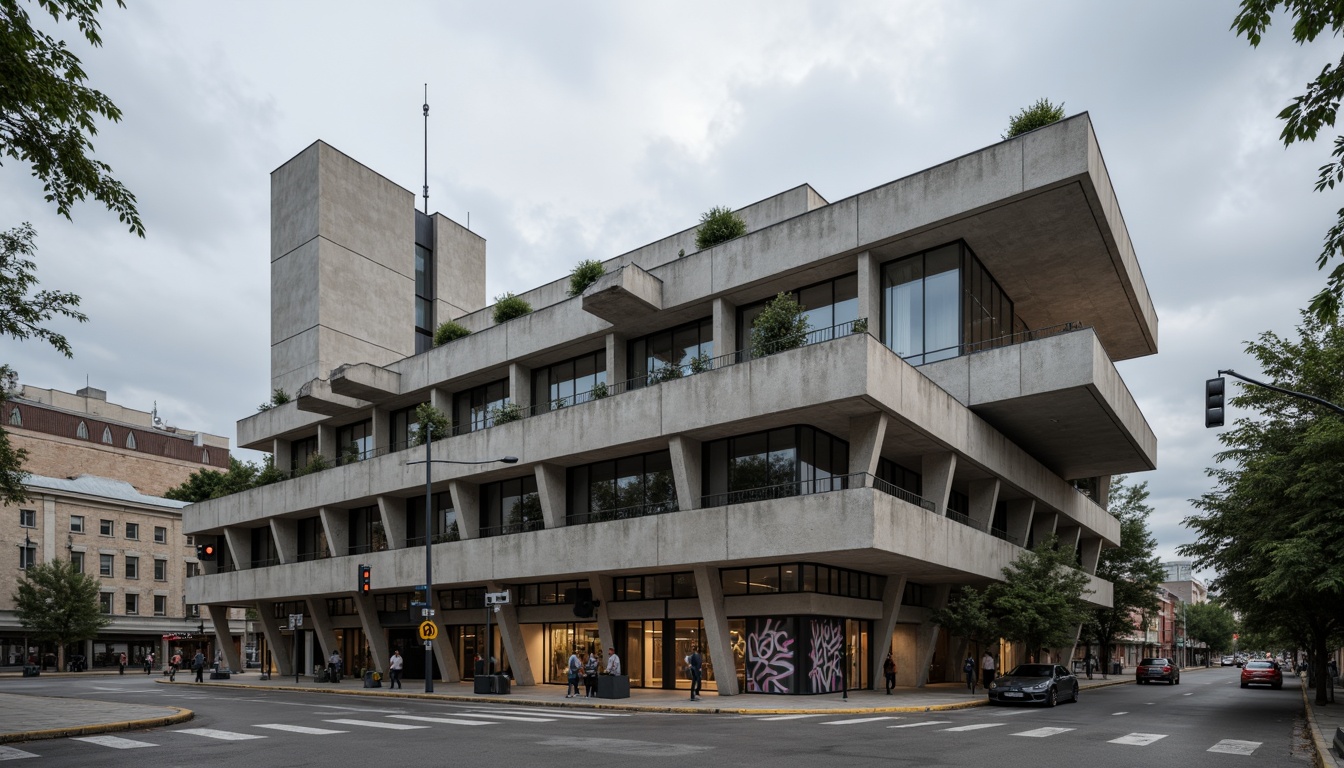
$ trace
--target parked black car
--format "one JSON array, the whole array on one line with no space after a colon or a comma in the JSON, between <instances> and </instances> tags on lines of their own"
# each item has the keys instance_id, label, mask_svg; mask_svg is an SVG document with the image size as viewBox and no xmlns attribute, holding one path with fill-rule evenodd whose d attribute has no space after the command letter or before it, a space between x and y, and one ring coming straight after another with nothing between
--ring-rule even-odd
<instances>
[{"instance_id":1,"label":"parked black car","mask_svg":"<svg viewBox=\"0 0 1344 768\"><path fill-rule=\"evenodd\" d=\"M991 705L1003 703L1039 703L1052 708L1062 698L1077 702L1079 694L1079 684L1076 676L1060 665L1054 664L1033 663L1019 665L1006 675L991 682L988 691L988 698Z\"/></svg>"}]
</instances>

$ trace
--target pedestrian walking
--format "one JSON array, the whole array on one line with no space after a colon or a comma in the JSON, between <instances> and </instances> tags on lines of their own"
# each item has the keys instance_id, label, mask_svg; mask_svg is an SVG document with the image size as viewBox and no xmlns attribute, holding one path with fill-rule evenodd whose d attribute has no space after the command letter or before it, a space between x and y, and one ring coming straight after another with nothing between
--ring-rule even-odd
<instances>
[{"instance_id":1,"label":"pedestrian walking","mask_svg":"<svg viewBox=\"0 0 1344 768\"><path fill-rule=\"evenodd\" d=\"M891 695L896 683L896 667L891 651L887 655L883 665L883 671L886 682L886 694Z\"/></svg>"},{"instance_id":2,"label":"pedestrian walking","mask_svg":"<svg viewBox=\"0 0 1344 768\"><path fill-rule=\"evenodd\" d=\"M700 653L697 646L692 646L690 655L688 659L688 664L691 675L690 701L695 701L700 699L700 695L703 678L703 658Z\"/></svg>"},{"instance_id":3,"label":"pedestrian walking","mask_svg":"<svg viewBox=\"0 0 1344 768\"><path fill-rule=\"evenodd\" d=\"M147 653L144 659L144 670L147 675L151 674L154 660L153 653Z\"/></svg>"},{"instance_id":4,"label":"pedestrian walking","mask_svg":"<svg viewBox=\"0 0 1344 768\"><path fill-rule=\"evenodd\" d=\"M341 677L342 659L338 651L333 650L328 660L328 675L330 682L335 683L340 682Z\"/></svg>"},{"instance_id":5,"label":"pedestrian walking","mask_svg":"<svg viewBox=\"0 0 1344 768\"><path fill-rule=\"evenodd\" d=\"M206 659L204 653L199 649L193 658L192 667L195 672L195 677L194 682L199 683L204 682L203 675L206 663Z\"/></svg>"},{"instance_id":6,"label":"pedestrian walking","mask_svg":"<svg viewBox=\"0 0 1344 768\"><path fill-rule=\"evenodd\" d=\"M1093 679L1093 671L1095 663L1094 657L1089 653L1084 660L1084 667L1086 676L1089 680Z\"/></svg>"},{"instance_id":7,"label":"pedestrian walking","mask_svg":"<svg viewBox=\"0 0 1344 768\"><path fill-rule=\"evenodd\" d=\"M963 665L963 672L968 689L973 694L975 693L976 681L976 664L973 656L969 655L965 659Z\"/></svg>"},{"instance_id":8,"label":"pedestrian walking","mask_svg":"<svg viewBox=\"0 0 1344 768\"><path fill-rule=\"evenodd\" d=\"M402 688L402 673L404 660L398 650L394 650L389 662L389 689L394 688Z\"/></svg>"},{"instance_id":9,"label":"pedestrian walking","mask_svg":"<svg viewBox=\"0 0 1344 768\"><path fill-rule=\"evenodd\" d=\"M579 679L582 668L582 663L579 658L577 646L571 654L567 662L567 689L566 698L570 698L577 697L579 692Z\"/></svg>"},{"instance_id":10,"label":"pedestrian walking","mask_svg":"<svg viewBox=\"0 0 1344 768\"><path fill-rule=\"evenodd\" d=\"M126 653L122 652L119 657L119 674L124 675L126 666L128 661Z\"/></svg>"},{"instance_id":11,"label":"pedestrian walking","mask_svg":"<svg viewBox=\"0 0 1344 768\"><path fill-rule=\"evenodd\" d=\"M987 649L981 660L982 680L982 684L985 689L988 689L990 684L994 680L996 672L996 662L994 658Z\"/></svg>"},{"instance_id":12,"label":"pedestrian walking","mask_svg":"<svg viewBox=\"0 0 1344 768\"><path fill-rule=\"evenodd\" d=\"M175 681L175 675L179 668L181 663L181 655L179 651L171 657L168 669L168 674L170 681Z\"/></svg>"},{"instance_id":13,"label":"pedestrian walking","mask_svg":"<svg viewBox=\"0 0 1344 768\"><path fill-rule=\"evenodd\" d=\"M597 681L599 666L598 653L589 653L586 658L584 665L583 679L585 690L585 697L596 697L597 693Z\"/></svg>"}]
</instances>

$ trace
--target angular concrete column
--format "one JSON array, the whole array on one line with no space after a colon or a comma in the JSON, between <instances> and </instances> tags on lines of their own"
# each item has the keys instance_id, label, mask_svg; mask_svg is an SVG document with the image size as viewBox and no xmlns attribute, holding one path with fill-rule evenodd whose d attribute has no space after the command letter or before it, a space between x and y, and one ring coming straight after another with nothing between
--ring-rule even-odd
<instances>
[{"instance_id":1,"label":"angular concrete column","mask_svg":"<svg viewBox=\"0 0 1344 768\"><path fill-rule=\"evenodd\" d=\"M318 424L318 453L327 459L329 465L334 465L338 452L339 448L336 444L336 431L335 427L324 424Z\"/></svg>"},{"instance_id":2,"label":"angular concrete column","mask_svg":"<svg viewBox=\"0 0 1344 768\"><path fill-rule=\"evenodd\" d=\"M714 667L714 674L719 696L738 695L739 690L720 576L717 567L700 565L693 568L705 630L706 639Z\"/></svg>"},{"instance_id":3,"label":"angular concrete column","mask_svg":"<svg viewBox=\"0 0 1344 768\"><path fill-rule=\"evenodd\" d=\"M1033 517L1031 531L1031 537L1034 544L1038 545L1055 534L1058 517L1057 513L1041 510L1037 510Z\"/></svg>"},{"instance_id":4,"label":"angular concrete column","mask_svg":"<svg viewBox=\"0 0 1344 768\"><path fill-rule=\"evenodd\" d=\"M333 651L337 650L337 643L330 617L327 611L325 598L319 597L309 597L304 599L308 609L308 617L311 621L314 635L322 649L320 662L323 666Z\"/></svg>"},{"instance_id":5,"label":"angular concrete column","mask_svg":"<svg viewBox=\"0 0 1344 768\"><path fill-rule=\"evenodd\" d=\"M378 496L377 503L389 551L406 548L406 529L405 500L386 496Z\"/></svg>"},{"instance_id":6,"label":"angular concrete column","mask_svg":"<svg viewBox=\"0 0 1344 768\"><path fill-rule=\"evenodd\" d=\"M679 510L687 510L699 508L702 494L702 454L700 441L679 435L670 438L669 447Z\"/></svg>"},{"instance_id":7,"label":"angular concrete column","mask_svg":"<svg viewBox=\"0 0 1344 768\"><path fill-rule=\"evenodd\" d=\"M297 520L292 518L271 518L269 522L271 533L274 539L281 564L290 564L298 561L297 548Z\"/></svg>"},{"instance_id":8,"label":"angular concrete column","mask_svg":"<svg viewBox=\"0 0 1344 768\"><path fill-rule=\"evenodd\" d=\"M969 511L972 522L983 531L989 532L991 528L1000 488L1000 481L997 477L970 481L969 487Z\"/></svg>"},{"instance_id":9,"label":"angular concrete column","mask_svg":"<svg viewBox=\"0 0 1344 768\"><path fill-rule=\"evenodd\" d=\"M880 267L877 257L866 251L857 255L858 301L858 318L868 320L869 333L880 338L881 316L881 284Z\"/></svg>"},{"instance_id":10,"label":"angular concrete column","mask_svg":"<svg viewBox=\"0 0 1344 768\"><path fill-rule=\"evenodd\" d=\"M321 521L327 537L329 551L332 557L341 557L349 554L349 510L328 507L321 507L319 511Z\"/></svg>"},{"instance_id":11,"label":"angular concrete column","mask_svg":"<svg viewBox=\"0 0 1344 768\"><path fill-rule=\"evenodd\" d=\"M275 438L272 442L272 463L275 468L287 473L289 472L292 460L291 441L279 438Z\"/></svg>"},{"instance_id":12,"label":"angular concrete column","mask_svg":"<svg viewBox=\"0 0 1344 768\"><path fill-rule=\"evenodd\" d=\"M1102 547L1102 539L1098 537L1093 538L1083 538L1080 543L1082 558L1081 568L1086 574L1095 575Z\"/></svg>"},{"instance_id":13,"label":"angular concrete column","mask_svg":"<svg viewBox=\"0 0 1344 768\"><path fill-rule=\"evenodd\" d=\"M536 682L530 659L527 655L526 646L523 640L517 616L516 603L512 602L505 605L495 607L494 618L500 635L501 645L507 654L515 681L520 685L533 686ZM489 582L489 591L498 592L506 589L506 585L500 582ZM501 670L497 666L496 673Z\"/></svg>"},{"instance_id":14,"label":"angular concrete column","mask_svg":"<svg viewBox=\"0 0 1344 768\"><path fill-rule=\"evenodd\" d=\"M887 575L882 600L882 616L879 622L874 628L874 641L871 646L870 666L873 690L877 690L880 685L885 686L885 678L882 670L887 653L892 650L892 639L897 622L907 579L904 574Z\"/></svg>"},{"instance_id":15,"label":"angular concrete column","mask_svg":"<svg viewBox=\"0 0 1344 768\"><path fill-rule=\"evenodd\" d=\"M462 678L460 665L456 656L456 651L446 632L440 631L433 641L433 649L440 672L440 681L451 683L459 682Z\"/></svg>"},{"instance_id":16,"label":"angular concrete column","mask_svg":"<svg viewBox=\"0 0 1344 768\"><path fill-rule=\"evenodd\" d=\"M630 378L629 373L627 336L621 334L613 333L608 333L605 338L606 358L606 383L609 388Z\"/></svg>"},{"instance_id":17,"label":"angular concrete column","mask_svg":"<svg viewBox=\"0 0 1344 768\"><path fill-rule=\"evenodd\" d=\"M1056 535L1058 536L1061 549L1071 552L1076 551L1080 540L1081 528L1075 525L1068 526L1057 526Z\"/></svg>"},{"instance_id":18,"label":"angular concrete column","mask_svg":"<svg viewBox=\"0 0 1344 768\"><path fill-rule=\"evenodd\" d=\"M916 652L919 666L916 671L916 687L924 687L928 681L929 670L936 648L940 630L940 626L931 621L924 621L918 627L916 634ZM936 611L946 606L950 593L950 584L939 584L934 587L930 611Z\"/></svg>"},{"instance_id":19,"label":"angular concrete column","mask_svg":"<svg viewBox=\"0 0 1344 768\"><path fill-rule=\"evenodd\" d=\"M285 676L294 675L293 642L286 642L279 621L274 615L274 603L267 601L258 601L255 605L255 609L260 621L267 645L276 664L280 675ZM262 657L261 661L263 670L267 670L266 659Z\"/></svg>"},{"instance_id":20,"label":"angular concrete column","mask_svg":"<svg viewBox=\"0 0 1344 768\"><path fill-rule=\"evenodd\" d=\"M1028 498L1026 499L1012 499L1007 502L1008 534L1021 547L1025 547L1031 530L1035 504L1035 499Z\"/></svg>"},{"instance_id":21,"label":"angular concrete column","mask_svg":"<svg viewBox=\"0 0 1344 768\"><path fill-rule=\"evenodd\" d=\"M890 417L884 412L879 411L861 416L851 417L849 421L849 452L850 458L849 473L877 474L882 447Z\"/></svg>"},{"instance_id":22,"label":"angular concrete column","mask_svg":"<svg viewBox=\"0 0 1344 768\"><path fill-rule=\"evenodd\" d=\"M451 423L454 417L453 410L453 400L451 391L436 387L429 389L429 402L431 406L446 415Z\"/></svg>"},{"instance_id":23,"label":"angular concrete column","mask_svg":"<svg viewBox=\"0 0 1344 768\"><path fill-rule=\"evenodd\" d=\"M588 583L593 592L594 600L599 603L594 620L597 625L599 636L603 649L616 647L615 638L611 621L609 617L609 608L612 604L613 586L613 577L591 572L588 576Z\"/></svg>"},{"instance_id":24,"label":"angular concrete column","mask_svg":"<svg viewBox=\"0 0 1344 768\"><path fill-rule=\"evenodd\" d=\"M532 388L531 369L517 363L512 363L509 367L509 400L523 409L525 413L533 406L532 398Z\"/></svg>"},{"instance_id":25,"label":"angular concrete column","mask_svg":"<svg viewBox=\"0 0 1344 768\"><path fill-rule=\"evenodd\" d=\"M479 538L481 525L480 514L480 491L478 485L464 481L454 480L449 483L450 492L459 525L459 535L462 540L467 540Z\"/></svg>"},{"instance_id":26,"label":"angular concrete column","mask_svg":"<svg viewBox=\"0 0 1344 768\"><path fill-rule=\"evenodd\" d=\"M1107 475L1097 477L1097 495L1095 501L1102 509L1108 509L1109 505L1109 496L1112 476Z\"/></svg>"},{"instance_id":27,"label":"angular concrete column","mask_svg":"<svg viewBox=\"0 0 1344 768\"><path fill-rule=\"evenodd\" d=\"M230 526L224 528L225 543L229 550L232 562L236 570L250 569L252 560L250 533L245 529Z\"/></svg>"},{"instance_id":28,"label":"angular concrete column","mask_svg":"<svg viewBox=\"0 0 1344 768\"><path fill-rule=\"evenodd\" d=\"M712 329L714 345L713 358L737 352L737 306L723 298L716 298L713 302Z\"/></svg>"},{"instance_id":29,"label":"angular concrete column","mask_svg":"<svg viewBox=\"0 0 1344 768\"><path fill-rule=\"evenodd\" d=\"M211 604L207 606L212 624L217 650L222 649L224 654L224 664L229 670L241 671L243 668L239 652L234 644L230 629L228 617L229 606ZM213 657L206 661L213 664Z\"/></svg>"},{"instance_id":30,"label":"angular concrete column","mask_svg":"<svg viewBox=\"0 0 1344 768\"><path fill-rule=\"evenodd\" d=\"M550 530L563 527L567 524L566 505L566 472L565 468L550 464L537 464L534 469L545 527Z\"/></svg>"},{"instance_id":31,"label":"angular concrete column","mask_svg":"<svg viewBox=\"0 0 1344 768\"><path fill-rule=\"evenodd\" d=\"M375 456L380 456L389 452L391 433L389 411L385 408L373 407L371 417L371 428L374 439L373 447Z\"/></svg>"},{"instance_id":32,"label":"angular concrete column","mask_svg":"<svg viewBox=\"0 0 1344 768\"><path fill-rule=\"evenodd\" d=\"M355 594L354 602L369 649L373 666L380 674L386 674L388 660L390 656L390 648L384 631L379 620L376 604L371 595ZM346 668L353 668L353 660L346 660Z\"/></svg>"},{"instance_id":33,"label":"angular concrete column","mask_svg":"<svg viewBox=\"0 0 1344 768\"><path fill-rule=\"evenodd\" d=\"M922 457L921 468L923 497L935 504L935 512L940 515L945 515L950 494L957 461L957 454L950 452L927 454Z\"/></svg>"}]
</instances>

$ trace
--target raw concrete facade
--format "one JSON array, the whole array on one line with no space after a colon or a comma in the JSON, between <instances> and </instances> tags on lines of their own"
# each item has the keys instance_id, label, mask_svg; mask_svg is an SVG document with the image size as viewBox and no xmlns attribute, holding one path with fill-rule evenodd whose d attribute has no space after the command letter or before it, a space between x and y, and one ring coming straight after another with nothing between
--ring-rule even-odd
<instances>
[{"instance_id":1,"label":"raw concrete facade","mask_svg":"<svg viewBox=\"0 0 1344 768\"><path fill-rule=\"evenodd\" d=\"M1101 549L1118 545L1119 523L1102 507L1110 475L1154 468L1156 439L1112 362L1156 353L1156 318L1088 117L1083 114L831 204L806 185L741 209L749 234L698 252L691 228L606 261L606 275L577 297L562 279L520 294L535 311L497 324L485 304L483 243L440 215L426 234L411 195L319 142L276 171L273 180L273 253L303 268L273 268L273 384L299 392L297 400L239 421L239 445L272 452L291 479L186 509L187 532L220 537L225 556L187 584L193 603L257 608L273 648L290 646L285 615L304 614L303 668L337 649L356 667L384 668L391 647L402 647L410 678L424 673L410 602L424 578L424 540L431 537L436 674L449 681L473 674L472 657L497 657L520 684L563 683L560 666L571 649L619 648L635 685L684 688L684 655L695 645L708 655L717 692L819 693L880 682L882 659L891 650L903 685L958 675L947 659L961 650L927 619L958 585L988 585L1028 546L1054 535L1078 550L1080 569L1093 574ZM455 272L451 316L473 334L413 356L406 280L412 242L433 241L436 285ZM779 292L794 292L807 307L812 329L802 345L767 356L751 350L751 317ZM453 417L452 435L431 444L433 458L478 461L516 455L517 464L432 464L435 521L424 528L425 465L406 422L423 402ZM393 279L360 292L326 278L320 263L349 256L366 252ZM483 641L483 592L503 590L515 598L493 639ZM568 602L574 588L589 588L601 603L593 618L578 619ZM938 332L956 334L952 345L910 354L909 338L928 345ZM355 594L359 563L375 573L371 598ZM1092 576L1088 600L1109 605L1112 585ZM348 246L329 254L323 225ZM1009 664L1023 649L1003 647Z\"/></svg>"}]
</instances>

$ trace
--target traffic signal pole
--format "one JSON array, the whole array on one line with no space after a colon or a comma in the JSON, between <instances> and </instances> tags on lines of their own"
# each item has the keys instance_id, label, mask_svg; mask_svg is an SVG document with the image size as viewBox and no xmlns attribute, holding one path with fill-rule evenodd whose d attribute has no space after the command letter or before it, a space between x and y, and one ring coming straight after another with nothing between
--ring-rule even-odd
<instances>
[{"instance_id":1,"label":"traffic signal pole","mask_svg":"<svg viewBox=\"0 0 1344 768\"><path fill-rule=\"evenodd\" d=\"M1265 383L1240 374L1230 369L1218 371L1219 376L1227 375L1257 386L1321 405L1344 416L1344 407L1318 397Z\"/></svg>"}]
</instances>

